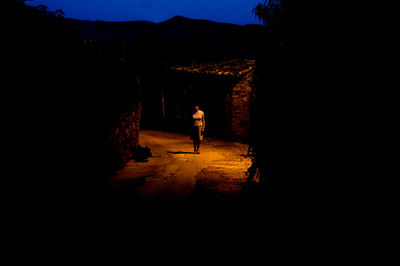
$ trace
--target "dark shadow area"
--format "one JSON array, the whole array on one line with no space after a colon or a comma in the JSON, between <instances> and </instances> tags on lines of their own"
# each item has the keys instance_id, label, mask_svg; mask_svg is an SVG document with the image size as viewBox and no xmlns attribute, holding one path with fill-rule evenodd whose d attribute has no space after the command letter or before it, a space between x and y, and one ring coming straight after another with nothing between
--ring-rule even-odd
<instances>
[{"instance_id":1,"label":"dark shadow area","mask_svg":"<svg viewBox=\"0 0 400 266\"><path fill-rule=\"evenodd\" d=\"M4 7L13 19L6 32L7 39L6 44L12 60L8 62L9 79L11 87L7 89L8 105L6 106L8 117L7 125L13 129L8 135L10 145L6 146L11 171L16 171L13 181L17 183L15 192L18 196L22 217L19 221L31 228L43 220L53 221L58 217L69 216L74 220L84 210L85 206L96 193L96 187L103 182L111 174L122 167L133 155L132 151L137 144L138 130L141 107L139 86L137 82L137 72L134 64L121 60L113 54L100 49L92 42L87 42L73 32L60 12L51 12L42 6L37 7L27 6L24 1L10 0L4 2ZM67 220L57 222L59 226L68 224Z\"/></svg>"},{"instance_id":2,"label":"dark shadow area","mask_svg":"<svg viewBox=\"0 0 400 266\"><path fill-rule=\"evenodd\" d=\"M139 145L138 145L133 148L133 154L132 159L136 161L137 162L145 162L149 161L146 159L153 156L152 155L150 148L146 147L142 147Z\"/></svg>"},{"instance_id":3,"label":"dark shadow area","mask_svg":"<svg viewBox=\"0 0 400 266\"><path fill-rule=\"evenodd\" d=\"M144 199L131 192L145 180L141 178L136 181L118 184L119 186L108 190L104 188L97 192L91 200L83 202L81 208L73 210L73 216L68 213L63 213L56 216L44 216L45 220L35 223L33 232L40 232L40 236L43 241L52 240L54 244L61 239L65 241L69 240L73 241L77 239L84 240L85 244L92 243L96 246L113 243L113 245L122 244L129 246L134 246L138 248L147 248L151 246L152 251L159 248L166 249L191 245L190 249L207 244L207 248L213 248L225 249L227 244L238 245L237 241L262 237L265 228L255 227L254 223L263 223L262 216L256 209L261 206L257 204L261 198L250 191L245 191L236 196L227 196L221 195L212 190L197 186L190 197L180 201L166 200L159 198ZM64 230L59 230L62 225ZM213 239L219 242L212 242ZM131 252L135 254L137 250ZM224 243L223 247L219 246Z\"/></svg>"},{"instance_id":4,"label":"dark shadow area","mask_svg":"<svg viewBox=\"0 0 400 266\"><path fill-rule=\"evenodd\" d=\"M167 153L176 154L196 154L194 152L190 152L178 151L167 151Z\"/></svg>"},{"instance_id":5,"label":"dark shadow area","mask_svg":"<svg viewBox=\"0 0 400 266\"><path fill-rule=\"evenodd\" d=\"M368 238L362 232L369 229L361 224L363 219L367 219L370 196L359 187L369 186L375 178L368 172L374 168L365 155L372 153L366 144L375 132L371 127L374 122L373 115L379 102L375 97L381 86L377 75L378 59L381 54L376 45L385 39L376 39L377 22L370 17L375 8L371 1L354 1L337 5L289 0L279 1L267 1L259 6L259 15L266 22L265 32L260 37L257 48L256 90L257 96L253 111L252 145L255 150L255 162L264 187L256 192L268 195L260 205L273 217L266 226L284 234L272 233L271 237L278 240L287 237L291 239L311 239L317 243L327 243L322 239L332 239L344 244Z\"/></svg>"}]
</instances>

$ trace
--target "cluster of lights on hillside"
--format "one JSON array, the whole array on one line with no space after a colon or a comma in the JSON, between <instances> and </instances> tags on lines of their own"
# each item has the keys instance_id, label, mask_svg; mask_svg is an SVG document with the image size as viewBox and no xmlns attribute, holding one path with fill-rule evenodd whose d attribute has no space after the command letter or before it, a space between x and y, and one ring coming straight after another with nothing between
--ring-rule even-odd
<instances>
[{"instance_id":1,"label":"cluster of lights on hillside","mask_svg":"<svg viewBox=\"0 0 400 266\"><path fill-rule=\"evenodd\" d=\"M238 59L233 60L225 61L223 62L213 63L193 64L189 66L176 65L170 67L171 70L179 72L194 73L208 74L212 75L231 76L239 76L245 74L249 72L255 68L256 60L246 59L242 60Z\"/></svg>"}]
</instances>

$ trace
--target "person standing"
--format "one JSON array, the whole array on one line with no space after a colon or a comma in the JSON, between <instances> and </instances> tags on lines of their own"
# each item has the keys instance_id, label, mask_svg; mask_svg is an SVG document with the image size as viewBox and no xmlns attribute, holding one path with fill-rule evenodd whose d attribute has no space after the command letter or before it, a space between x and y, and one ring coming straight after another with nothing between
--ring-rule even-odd
<instances>
[{"instance_id":1,"label":"person standing","mask_svg":"<svg viewBox=\"0 0 400 266\"><path fill-rule=\"evenodd\" d=\"M205 116L204 112L200 110L198 105L195 105L195 109L193 114L192 116L193 120L192 127L192 132L191 139L193 140L194 152L196 154L200 154L199 147L200 149L200 144L203 139L203 136L205 128Z\"/></svg>"}]
</instances>

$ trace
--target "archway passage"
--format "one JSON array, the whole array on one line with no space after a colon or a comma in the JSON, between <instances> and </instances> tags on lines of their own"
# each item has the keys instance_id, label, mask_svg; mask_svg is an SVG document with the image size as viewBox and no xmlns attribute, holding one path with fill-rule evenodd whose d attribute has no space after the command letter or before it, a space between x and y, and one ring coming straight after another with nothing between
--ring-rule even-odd
<instances>
[{"instance_id":1,"label":"archway passage","mask_svg":"<svg viewBox=\"0 0 400 266\"><path fill-rule=\"evenodd\" d=\"M190 127L192 122L191 117L195 104L198 104L201 110L205 112L206 124L206 135L221 139L231 139L231 91L237 81L233 79L224 78L201 74L197 74L176 72L172 72L165 78L163 83L165 103L165 128L171 131L175 131L185 133Z\"/></svg>"},{"instance_id":2,"label":"archway passage","mask_svg":"<svg viewBox=\"0 0 400 266\"><path fill-rule=\"evenodd\" d=\"M255 65L255 60L241 60L237 59L223 62L194 64L189 66L164 66L157 76L147 83L153 85L145 88L142 122L143 127L147 129L162 129L174 132L188 133L191 126L191 115L195 103L206 113L206 135L214 138L246 142L248 138L250 123L250 108L255 95L252 88L253 72Z\"/></svg>"}]
</instances>

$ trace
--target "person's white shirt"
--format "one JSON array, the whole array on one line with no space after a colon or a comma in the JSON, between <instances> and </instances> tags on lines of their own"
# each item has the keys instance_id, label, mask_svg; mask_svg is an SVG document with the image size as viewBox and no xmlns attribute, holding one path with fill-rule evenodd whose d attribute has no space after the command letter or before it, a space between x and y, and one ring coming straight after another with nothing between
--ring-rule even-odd
<instances>
[{"instance_id":1,"label":"person's white shirt","mask_svg":"<svg viewBox=\"0 0 400 266\"><path fill-rule=\"evenodd\" d=\"M203 124L203 122L204 112L200 110L194 114L193 115L194 122L194 126L202 126Z\"/></svg>"}]
</instances>

